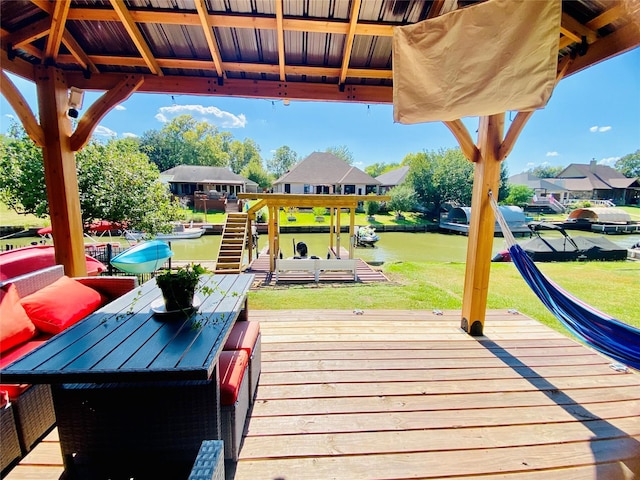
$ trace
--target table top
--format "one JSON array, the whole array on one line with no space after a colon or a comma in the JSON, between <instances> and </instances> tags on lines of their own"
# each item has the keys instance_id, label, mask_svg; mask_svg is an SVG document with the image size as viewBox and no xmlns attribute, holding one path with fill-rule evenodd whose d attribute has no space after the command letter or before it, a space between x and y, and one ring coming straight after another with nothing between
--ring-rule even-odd
<instances>
[{"instance_id":1,"label":"table top","mask_svg":"<svg viewBox=\"0 0 640 480\"><path fill-rule=\"evenodd\" d=\"M153 312L162 304L162 294L153 279L102 308L54 337L0 372L3 383L95 383L157 381L206 380L211 378L219 355L233 325L243 307L254 276L249 274L231 275L203 275L196 296L202 302L197 311L187 318L166 317Z\"/></svg>"}]
</instances>

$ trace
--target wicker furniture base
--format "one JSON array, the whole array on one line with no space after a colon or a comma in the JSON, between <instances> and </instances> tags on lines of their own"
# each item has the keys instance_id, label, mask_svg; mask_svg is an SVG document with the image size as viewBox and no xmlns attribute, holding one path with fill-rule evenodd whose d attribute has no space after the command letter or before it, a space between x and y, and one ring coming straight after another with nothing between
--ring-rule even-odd
<instances>
[{"instance_id":1,"label":"wicker furniture base","mask_svg":"<svg viewBox=\"0 0 640 480\"><path fill-rule=\"evenodd\" d=\"M40 439L50 432L55 425L56 419L53 403L51 389L49 385L39 384L41 385L33 385L13 400L13 406L15 410L16 423L18 431L18 435L23 455L27 454Z\"/></svg>"},{"instance_id":2,"label":"wicker furniture base","mask_svg":"<svg viewBox=\"0 0 640 480\"><path fill-rule=\"evenodd\" d=\"M220 439L220 421L217 417L215 406L218 402L219 392L215 381L156 382L127 384L66 384L53 387L61 450L67 472L82 471L88 465L101 472L117 467L119 472L137 478L146 472L133 471L146 463L140 459L148 458L157 466L187 465L187 474L197 454L203 440Z\"/></svg>"},{"instance_id":3,"label":"wicker furniture base","mask_svg":"<svg viewBox=\"0 0 640 480\"><path fill-rule=\"evenodd\" d=\"M203 441L189 476L187 480L225 480L224 449L224 441L216 440Z\"/></svg>"},{"instance_id":4,"label":"wicker furniture base","mask_svg":"<svg viewBox=\"0 0 640 480\"><path fill-rule=\"evenodd\" d=\"M0 472L3 472L16 461L21 458L21 452L15 420L13 406L9 404L0 408L0 440L1 444L0 451Z\"/></svg>"},{"instance_id":5,"label":"wicker furniture base","mask_svg":"<svg viewBox=\"0 0 640 480\"><path fill-rule=\"evenodd\" d=\"M248 372L245 371L238 394L237 400L234 405L221 405L221 417L222 437L224 441L224 458L237 461L238 459L249 408L249 385Z\"/></svg>"}]
</instances>

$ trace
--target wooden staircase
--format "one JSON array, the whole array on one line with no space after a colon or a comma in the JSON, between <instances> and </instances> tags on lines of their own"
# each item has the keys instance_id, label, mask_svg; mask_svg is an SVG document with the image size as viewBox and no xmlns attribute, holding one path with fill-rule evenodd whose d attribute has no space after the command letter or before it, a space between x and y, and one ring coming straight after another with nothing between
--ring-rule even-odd
<instances>
[{"instance_id":1,"label":"wooden staircase","mask_svg":"<svg viewBox=\"0 0 640 480\"><path fill-rule=\"evenodd\" d=\"M226 222L223 232L215 270L216 273L242 273L244 253L247 239L248 225L248 217L246 213L234 212L236 213L228 213Z\"/></svg>"}]
</instances>

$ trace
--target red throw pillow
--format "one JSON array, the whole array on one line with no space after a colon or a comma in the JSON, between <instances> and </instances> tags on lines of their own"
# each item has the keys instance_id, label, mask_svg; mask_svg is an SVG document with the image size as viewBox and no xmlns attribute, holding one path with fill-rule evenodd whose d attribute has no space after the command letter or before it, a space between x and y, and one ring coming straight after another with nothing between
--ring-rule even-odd
<instances>
[{"instance_id":1,"label":"red throw pillow","mask_svg":"<svg viewBox=\"0 0 640 480\"><path fill-rule=\"evenodd\" d=\"M27 315L24 309L20 303L20 297L14 284L9 284L0 288L0 352L3 352L15 346L25 342L34 337L37 333L36 327Z\"/></svg>"},{"instance_id":2,"label":"red throw pillow","mask_svg":"<svg viewBox=\"0 0 640 480\"><path fill-rule=\"evenodd\" d=\"M63 276L53 283L22 299L21 303L29 317L38 329L49 333L56 334L77 322L100 307L102 300L100 293L90 287L86 286L71 278Z\"/></svg>"}]
</instances>

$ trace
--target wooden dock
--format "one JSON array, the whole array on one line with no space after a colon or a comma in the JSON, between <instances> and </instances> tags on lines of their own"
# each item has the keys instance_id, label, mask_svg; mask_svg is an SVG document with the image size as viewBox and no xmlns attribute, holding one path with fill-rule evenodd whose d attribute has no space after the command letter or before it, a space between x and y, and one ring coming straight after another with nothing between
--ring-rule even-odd
<instances>
[{"instance_id":1,"label":"wooden dock","mask_svg":"<svg viewBox=\"0 0 640 480\"><path fill-rule=\"evenodd\" d=\"M253 310L249 312L250 320L262 322L262 375L238 464L228 464L226 480L309 479L405 479L410 478L462 480L553 480L612 480L640 478L640 374L614 370L609 360L533 319L503 310L488 311L484 337L470 337L459 329L460 311L433 312L412 310L375 310L358 313L344 310ZM59 479L63 469L55 431L6 476L7 480Z\"/></svg>"}]
</instances>

